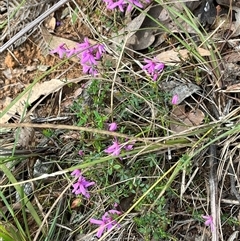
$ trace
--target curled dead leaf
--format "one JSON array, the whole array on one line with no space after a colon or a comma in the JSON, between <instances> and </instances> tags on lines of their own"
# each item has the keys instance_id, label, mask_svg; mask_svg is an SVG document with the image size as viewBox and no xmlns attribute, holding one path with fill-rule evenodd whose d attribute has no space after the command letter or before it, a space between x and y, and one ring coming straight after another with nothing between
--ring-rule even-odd
<instances>
[{"instance_id":1,"label":"curled dead leaf","mask_svg":"<svg viewBox=\"0 0 240 241\"><path fill-rule=\"evenodd\" d=\"M34 145L34 139L35 133L34 129L30 127L24 127L20 129L19 136L16 131L15 135L16 133L17 144L22 147L27 149Z\"/></svg>"},{"instance_id":2,"label":"curled dead leaf","mask_svg":"<svg viewBox=\"0 0 240 241\"><path fill-rule=\"evenodd\" d=\"M173 120L170 125L170 129L173 131L178 133L186 130L190 127L200 125L204 119L205 116L203 112L199 109L195 109L191 110L188 112L186 109L186 105L178 105L180 106L176 106L172 111L170 115Z\"/></svg>"},{"instance_id":3,"label":"curled dead leaf","mask_svg":"<svg viewBox=\"0 0 240 241\"><path fill-rule=\"evenodd\" d=\"M183 60L186 60L189 56L190 52L186 49L179 50L171 49L173 50L166 51L159 54L156 57L157 60L166 64L167 65L175 65ZM198 53L203 57L208 56L210 56L210 51L207 50L202 48L197 48Z\"/></svg>"},{"instance_id":4,"label":"curled dead leaf","mask_svg":"<svg viewBox=\"0 0 240 241\"><path fill-rule=\"evenodd\" d=\"M121 46L125 41L128 46L130 40L131 43L129 44L134 45L139 45L141 44L137 42L137 38L133 36L135 35L135 33L139 30L142 24L146 17L146 12L148 12L150 8L149 6L147 9L146 9L129 23L126 26L116 33L113 33L112 35L114 42L115 48L117 49L120 43ZM149 36L151 37L151 33Z\"/></svg>"},{"instance_id":5,"label":"curled dead leaf","mask_svg":"<svg viewBox=\"0 0 240 241\"><path fill-rule=\"evenodd\" d=\"M163 81L159 84L160 88L166 92L171 94L172 96L177 95L178 97L177 103L176 104L178 105L184 100L188 97L195 93L197 93L201 91L201 89L198 85L191 83L185 82L181 82L177 80L171 80L169 81Z\"/></svg>"}]
</instances>

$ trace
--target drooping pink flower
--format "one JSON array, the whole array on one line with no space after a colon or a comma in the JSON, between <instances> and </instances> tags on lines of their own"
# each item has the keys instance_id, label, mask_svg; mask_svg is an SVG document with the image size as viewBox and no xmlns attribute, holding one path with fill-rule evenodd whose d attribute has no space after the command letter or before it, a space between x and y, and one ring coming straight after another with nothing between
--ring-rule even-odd
<instances>
[{"instance_id":1,"label":"drooping pink flower","mask_svg":"<svg viewBox=\"0 0 240 241\"><path fill-rule=\"evenodd\" d=\"M113 0L103 0L106 4L107 6L107 10L108 8L108 7L114 3Z\"/></svg>"},{"instance_id":2,"label":"drooping pink flower","mask_svg":"<svg viewBox=\"0 0 240 241\"><path fill-rule=\"evenodd\" d=\"M110 131L116 131L118 127L116 122L111 122L113 123L108 124L109 130Z\"/></svg>"},{"instance_id":3,"label":"drooping pink flower","mask_svg":"<svg viewBox=\"0 0 240 241\"><path fill-rule=\"evenodd\" d=\"M98 70L94 67L96 66L91 66L84 64L82 65L83 71L83 73L89 74L93 76L96 76L98 74Z\"/></svg>"},{"instance_id":4,"label":"drooping pink flower","mask_svg":"<svg viewBox=\"0 0 240 241\"><path fill-rule=\"evenodd\" d=\"M92 52L88 50L86 50L82 52L81 55L81 61L80 61L82 65L85 64L92 65L96 65L97 63L94 56Z\"/></svg>"},{"instance_id":5,"label":"drooping pink flower","mask_svg":"<svg viewBox=\"0 0 240 241\"><path fill-rule=\"evenodd\" d=\"M115 137L115 141L114 139L113 144L104 150L105 153L112 154L114 156L119 156L121 152L121 151L123 148L127 151L129 151L133 149L134 142L128 143L130 144L126 144L122 143L124 144L119 143L117 139Z\"/></svg>"},{"instance_id":6,"label":"drooping pink flower","mask_svg":"<svg viewBox=\"0 0 240 241\"><path fill-rule=\"evenodd\" d=\"M108 5L107 8L112 10L116 8L120 8L118 9L122 12L124 12L124 4L125 6L124 0L119 0L115 2L113 2L113 3Z\"/></svg>"},{"instance_id":7,"label":"drooping pink flower","mask_svg":"<svg viewBox=\"0 0 240 241\"><path fill-rule=\"evenodd\" d=\"M90 219L90 223L94 224L99 225L99 227L96 235L99 239L101 237L103 233L107 230L107 231L111 230L117 223L119 225L115 219L114 221L114 215L119 215L122 213L116 210L109 210L108 212L104 212L106 213L102 216L101 220L94 219L92 218Z\"/></svg>"},{"instance_id":8,"label":"drooping pink flower","mask_svg":"<svg viewBox=\"0 0 240 241\"><path fill-rule=\"evenodd\" d=\"M160 62L155 58L153 60L145 59L144 58L144 62L147 64L143 66L142 69L147 71L149 75L153 78L154 81L156 81L159 75L163 70L164 68L164 64Z\"/></svg>"},{"instance_id":9,"label":"drooping pink flower","mask_svg":"<svg viewBox=\"0 0 240 241\"><path fill-rule=\"evenodd\" d=\"M128 144L124 146L125 150L128 151L133 150L133 144Z\"/></svg>"},{"instance_id":10,"label":"drooping pink flower","mask_svg":"<svg viewBox=\"0 0 240 241\"><path fill-rule=\"evenodd\" d=\"M142 67L143 70L147 70L147 71L150 75L154 74L155 68L156 65L154 61L146 59L144 59L144 62L147 64Z\"/></svg>"},{"instance_id":11,"label":"drooping pink flower","mask_svg":"<svg viewBox=\"0 0 240 241\"><path fill-rule=\"evenodd\" d=\"M89 74L93 76L95 76L98 74L97 65L97 61L101 59L104 52L105 52L105 48L104 45L100 44L95 44L97 45L92 46L88 38L84 38L84 42L80 44L77 45L76 51L77 55L80 59L80 64L81 64L83 69L83 73Z\"/></svg>"},{"instance_id":12,"label":"drooping pink flower","mask_svg":"<svg viewBox=\"0 0 240 241\"><path fill-rule=\"evenodd\" d=\"M121 152L121 148L122 148L120 144L116 139L114 142L113 140L113 144L104 150L105 153L112 154L114 156L119 156L120 152Z\"/></svg>"},{"instance_id":13,"label":"drooping pink flower","mask_svg":"<svg viewBox=\"0 0 240 241\"><path fill-rule=\"evenodd\" d=\"M77 182L72 185L73 187L73 188L72 192L76 194L77 195L81 194L87 198L90 198L90 195L87 188L95 184L95 182L90 182L85 179L85 177L83 177L81 171L77 169L75 170L71 173L71 175L76 177L78 178Z\"/></svg>"},{"instance_id":14,"label":"drooping pink flower","mask_svg":"<svg viewBox=\"0 0 240 241\"><path fill-rule=\"evenodd\" d=\"M66 54L67 58L69 58L76 53L76 49L74 48L70 49L68 49L66 50Z\"/></svg>"},{"instance_id":15,"label":"drooping pink flower","mask_svg":"<svg viewBox=\"0 0 240 241\"><path fill-rule=\"evenodd\" d=\"M214 228L213 217L210 215L205 215L207 216L203 215L202 218L204 218L206 220L204 224L207 226L210 226L212 232L213 230L214 232Z\"/></svg>"},{"instance_id":16,"label":"drooping pink flower","mask_svg":"<svg viewBox=\"0 0 240 241\"><path fill-rule=\"evenodd\" d=\"M98 44L94 46L94 50L96 51L95 56L96 60L100 60L104 52L105 53L106 52L105 48L103 44Z\"/></svg>"},{"instance_id":17,"label":"drooping pink flower","mask_svg":"<svg viewBox=\"0 0 240 241\"><path fill-rule=\"evenodd\" d=\"M155 63L156 61L155 70L159 72L159 73L162 72L165 66L164 63L158 62L158 61L155 57L154 59Z\"/></svg>"},{"instance_id":18,"label":"drooping pink flower","mask_svg":"<svg viewBox=\"0 0 240 241\"><path fill-rule=\"evenodd\" d=\"M172 98L172 103L173 105L177 105L178 101L178 95L176 93Z\"/></svg>"},{"instance_id":19,"label":"drooping pink flower","mask_svg":"<svg viewBox=\"0 0 240 241\"><path fill-rule=\"evenodd\" d=\"M76 49L78 52L81 52L86 50L87 49L91 48L91 45L88 38L86 37L85 36L84 41L83 43L78 43Z\"/></svg>"},{"instance_id":20,"label":"drooping pink flower","mask_svg":"<svg viewBox=\"0 0 240 241\"><path fill-rule=\"evenodd\" d=\"M97 66L98 62L102 57L103 53L106 53L105 48L103 44L100 44L92 45L87 37L85 37L83 42L82 43L78 43L75 48L69 49L67 49L63 46L65 45L64 43L59 45L56 49L53 50L49 53L53 54L57 53L61 59L62 58L66 55L66 57L70 58L71 56L76 54L76 55L79 59L83 69L83 73L93 75L91 76L96 76L98 73Z\"/></svg>"},{"instance_id":21,"label":"drooping pink flower","mask_svg":"<svg viewBox=\"0 0 240 241\"><path fill-rule=\"evenodd\" d=\"M79 150L78 154L81 156L84 156L84 151L83 150Z\"/></svg>"},{"instance_id":22,"label":"drooping pink flower","mask_svg":"<svg viewBox=\"0 0 240 241\"><path fill-rule=\"evenodd\" d=\"M140 8L144 8L143 7L142 3L138 0L120 0L116 1L110 0L103 0L106 4L107 5L107 9L111 9L111 10L119 8L118 9L122 12L124 12L124 9L127 5L126 11L129 12L133 9L134 6L136 6ZM149 0L146 0L146 2L149 2Z\"/></svg>"},{"instance_id":23,"label":"drooping pink flower","mask_svg":"<svg viewBox=\"0 0 240 241\"><path fill-rule=\"evenodd\" d=\"M63 57L66 53L66 48L64 47L65 43L60 44L56 49L55 49L49 52L52 54L58 53L56 54L58 54L60 59L64 58Z\"/></svg>"},{"instance_id":24,"label":"drooping pink flower","mask_svg":"<svg viewBox=\"0 0 240 241\"><path fill-rule=\"evenodd\" d=\"M81 171L78 169L74 170L71 174L71 176L73 176L77 177L81 176Z\"/></svg>"}]
</instances>

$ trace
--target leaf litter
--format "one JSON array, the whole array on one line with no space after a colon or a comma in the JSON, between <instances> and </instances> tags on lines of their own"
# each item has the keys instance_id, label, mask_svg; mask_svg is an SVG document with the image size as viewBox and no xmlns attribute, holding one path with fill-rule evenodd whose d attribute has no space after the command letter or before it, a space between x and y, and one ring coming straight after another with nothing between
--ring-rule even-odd
<instances>
[{"instance_id":1,"label":"leaf litter","mask_svg":"<svg viewBox=\"0 0 240 241\"><path fill-rule=\"evenodd\" d=\"M170 115L170 116L172 119L170 125L170 129L175 132L178 133L185 131L189 129L189 127L197 126L199 125L203 122L205 115L200 109L196 108L189 111L187 111L186 105L177 105L172 111Z\"/></svg>"},{"instance_id":2,"label":"leaf litter","mask_svg":"<svg viewBox=\"0 0 240 241\"><path fill-rule=\"evenodd\" d=\"M163 6L159 5L154 6L150 5L143 14L141 13L131 21L127 23L125 27L119 30L117 34L112 35L112 41L115 49L125 43L127 47L135 51L145 50L148 48L160 46L166 39L166 33L158 28L158 24L146 15L146 13L164 25L172 30L172 33L180 33L184 32L175 23L173 18L169 15L167 10ZM186 104L189 97L200 92L205 96L208 86L201 87L193 82L187 82L179 80L172 80L165 82L161 80L160 89L171 95L178 95L177 102L168 113L170 120L170 130L177 133L185 132L190 128L198 126L202 124L207 116L207 112L203 110L204 103ZM37 83L32 90L20 99L10 110L8 114L3 117L0 121L2 123L8 122L16 113L23 116L25 104L31 105L42 96L46 96L55 93L66 85L73 82L71 79L64 83L61 79L49 78L52 80L45 80L41 83ZM188 50L183 48L179 49L168 46L167 50L160 53L156 58L160 61L164 62L166 66L171 68L178 65L183 66L183 64L190 60L192 53ZM44 39L49 45L50 49L54 49L64 42L71 49L79 42L57 36L53 33L56 20L51 17L48 22L49 26L48 30L43 27L42 32ZM202 5L207 1L186 1L191 8L193 12L205 26L211 24L215 13L212 3L209 11L206 5ZM231 94L232 99L238 97L234 94L239 91L239 81L235 74L235 83L228 84L225 90L221 90L219 93ZM235 21L228 23L232 24L232 37L239 35L239 8L234 6ZM206 48L196 48L200 56L204 57L208 60L210 53ZM77 86L73 93L73 97L75 100L84 92L82 87ZM5 100L0 102L0 109L3 109L14 99L8 96ZM9 63L9 69L4 72L5 77L12 79L13 77L11 69L16 67ZM185 23L179 20L182 25L189 33L193 34L196 32ZM29 139L30 134L26 131L22 131L20 139L26 139L27 144ZM230 7L229 2L218 0L217 3L226 7ZM237 68L237 62L236 57L229 55L230 62L235 63ZM227 240L232 240L238 235L234 232ZM175 6L179 13L183 14L183 9L176 5ZM196 235L194 240L199 240L205 236ZM226 65L225 72L230 71L230 65ZM198 230L203 229L198 223ZM79 59L71 59L77 63ZM20 145L25 146L29 145L23 143ZM204 80L201 82L208 81L203 76ZM209 21L205 18L209 15ZM50 63L45 66L51 66ZM107 56L111 59L111 55Z\"/></svg>"}]
</instances>

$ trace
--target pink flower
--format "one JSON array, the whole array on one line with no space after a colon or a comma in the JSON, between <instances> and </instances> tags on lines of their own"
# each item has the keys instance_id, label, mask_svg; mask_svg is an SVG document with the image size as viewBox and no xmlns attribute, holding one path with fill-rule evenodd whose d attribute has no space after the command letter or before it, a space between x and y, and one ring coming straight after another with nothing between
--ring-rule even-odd
<instances>
[{"instance_id":1,"label":"pink flower","mask_svg":"<svg viewBox=\"0 0 240 241\"><path fill-rule=\"evenodd\" d=\"M82 65L83 69L83 73L88 74L92 74L90 75L95 76L98 74L97 65L97 60L100 60L102 56L102 55L105 51L104 45L100 44L98 44L94 46L92 46L88 39L89 38L84 38L84 42L80 44L77 45L77 47L76 52L78 53L77 55L80 59L80 64Z\"/></svg>"},{"instance_id":2,"label":"pink flower","mask_svg":"<svg viewBox=\"0 0 240 241\"><path fill-rule=\"evenodd\" d=\"M112 10L118 7L121 12L124 12L124 0L120 0L116 2L112 2L114 3L108 5L107 8Z\"/></svg>"},{"instance_id":3,"label":"pink flower","mask_svg":"<svg viewBox=\"0 0 240 241\"><path fill-rule=\"evenodd\" d=\"M112 154L114 156L119 156L120 152L121 152L121 148L122 148L119 142L117 140L112 142L114 143L106 149L104 151L105 153Z\"/></svg>"},{"instance_id":4,"label":"pink flower","mask_svg":"<svg viewBox=\"0 0 240 241\"><path fill-rule=\"evenodd\" d=\"M206 220L204 224L207 226L210 226L212 232L214 230L213 217L210 215L204 216L203 214L202 218L204 218Z\"/></svg>"},{"instance_id":5,"label":"pink flower","mask_svg":"<svg viewBox=\"0 0 240 241\"><path fill-rule=\"evenodd\" d=\"M65 43L58 45L60 46L53 50L49 53L53 54L57 53L61 59L62 58L63 58L65 54L69 59L72 55L76 55L80 60L80 64L81 64L83 69L83 73L87 74L91 74L92 76L96 76L98 73L97 66L98 62L97 61L101 59L103 54L104 52L105 54L105 48L103 44L97 44L93 46L91 44L88 38L84 38L84 42L82 43L78 43L76 47L77 48L67 49L64 47ZM112 3L113 2L109 0L105 0L108 1L110 2L108 3Z\"/></svg>"},{"instance_id":6,"label":"pink flower","mask_svg":"<svg viewBox=\"0 0 240 241\"><path fill-rule=\"evenodd\" d=\"M98 70L93 66L89 66L89 65L84 64L82 65L83 69L83 73L89 74L93 76L96 76L98 74Z\"/></svg>"},{"instance_id":7,"label":"pink flower","mask_svg":"<svg viewBox=\"0 0 240 241\"><path fill-rule=\"evenodd\" d=\"M81 64L85 64L87 63L89 65L96 65L97 63L94 56L92 52L88 50L85 50L85 51L81 53Z\"/></svg>"},{"instance_id":8,"label":"pink flower","mask_svg":"<svg viewBox=\"0 0 240 241\"><path fill-rule=\"evenodd\" d=\"M106 52L105 48L103 44L98 44L94 46L95 51L96 49L96 55L95 53L96 57L95 55L96 60L102 59L101 58L104 52L105 53Z\"/></svg>"},{"instance_id":9,"label":"pink flower","mask_svg":"<svg viewBox=\"0 0 240 241\"><path fill-rule=\"evenodd\" d=\"M143 6L139 0L128 0L124 2L127 4L128 4L128 6L126 10L128 12L130 12L132 10L133 6L136 6L140 8L143 8Z\"/></svg>"},{"instance_id":10,"label":"pink flower","mask_svg":"<svg viewBox=\"0 0 240 241\"><path fill-rule=\"evenodd\" d=\"M55 49L49 52L52 54L58 53L56 54L58 54L60 59L64 58L63 57L66 53L66 48L64 47L65 43L60 44L56 49Z\"/></svg>"},{"instance_id":11,"label":"pink flower","mask_svg":"<svg viewBox=\"0 0 240 241\"><path fill-rule=\"evenodd\" d=\"M104 214L101 219L101 220L94 219L92 218L90 219L90 223L94 224L99 225L99 227L96 235L99 239L105 231L106 230L108 231L112 229L114 225L118 224L116 220L112 219L114 218L114 215L119 215L122 213L116 210L110 210Z\"/></svg>"},{"instance_id":12,"label":"pink flower","mask_svg":"<svg viewBox=\"0 0 240 241\"><path fill-rule=\"evenodd\" d=\"M81 176L81 171L78 169L74 170L71 174L71 176L73 176L77 177Z\"/></svg>"},{"instance_id":13,"label":"pink flower","mask_svg":"<svg viewBox=\"0 0 240 241\"><path fill-rule=\"evenodd\" d=\"M159 72L159 73L162 72L165 66L164 63L158 62L159 61L154 58L155 62L156 62L155 69L155 70Z\"/></svg>"},{"instance_id":14,"label":"pink flower","mask_svg":"<svg viewBox=\"0 0 240 241\"><path fill-rule=\"evenodd\" d=\"M76 49L81 52L89 48L91 48L91 45L87 37L86 38L85 36L84 41L83 43L79 43L77 44L77 48Z\"/></svg>"},{"instance_id":15,"label":"pink flower","mask_svg":"<svg viewBox=\"0 0 240 241\"><path fill-rule=\"evenodd\" d=\"M177 105L178 103L178 95L176 93L172 98L172 103L173 105Z\"/></svg>"},{"instance_id":16,"label":"pink flower","mask_svg":"<svg viewBox=\"0 0 240 241\"><path fill-rule=\"evenodd\" d=\"M75 48L71 48L73 49L68 49L66 50L66 54L67 58L69 58L73 55L75 54L76 50Z\"/></svg>"},{"instance_id":17,"label":"pink flower","mask_svg":"<svg viewBox=\"0 0 240 241\"><path fill-rule=\"evenodd\" d=\"M151 75L154 73L156 64L155 63L154 61L146 59L144 59L144 62L147 64L142 67L143 70L147 70L147 72Z\"/></svg>"},{"instance_id":18,"label":"pink flower","mask_svg":"<svg viewBox=\"0 0 240 241\"><path fill-rule=\"evenodd\" d=\"M78 177L78 178L77 182L72 185L73 187L73 188L72 192L76 194L76 195L81 194L87 198L90 198L90 195L87 189L89 187L95 184L95 182L90 182L85 179L85 177L83 177L80 170L77 169L75 170L70 174L73 176Z\"/></svg>"},{"instance_id":19,"label":"pink flower","mask_svg":"<svg viewBox=\"0 0 240 241\"><path fill-rule=\"evenodd\" d=\"M122 144L122 146L117 140L117 138L114 142L113 140L113 144L104 150L105 153L112 154L114 156L119 156L121 152L122 148L123 148L127 151L129 151L133 149L133 146L134 142L126 145Z\"/></svg>"},{"instance_id":20,"label":"pink flower","mask_svg":"<svg viewBox=\"0 0 240 241\"><path fill-rule=\"evenodd\" d=\"M79 150L78 154L81 156L85 155L84 154L84 151L83 150Z\"/></svg>"},{"instance_id":21,"label":"pink flower","mask_svg":"<svg viewBox=\"0 0 240 241\"><path fill-rule=\"evenodd\" d=\"M122 12L124 12L124 8L127 6L126 12L127 10L128 12L132 10L134 6L136 6L140 8L144 8L143 7L142 3L138 0L120 0L116 1L110 0L103 0L107 5L107 9L111 9L112 10L118 8ZM149 0L146 0L146 2L149 2Z\"/></svg>"},{"instance_id":22,"label":"pink flower","mask_svg":"<svg viewBox=\"0 0 240 241\"><path fill-rule=\"evenodd\" d=\"M129 144L125 146L124 147L127 152L128 151L133 150L133 144Z\"/></svg>"},{"instance_id":23,"label":"pink flower","mask_svg":"<svg viewBox=\"0 0 240 241\"><path fill-rule=\"evenodd\" d=\"M106 4L107 6L107 10L108 8L108 7L114 3L113 0L103 0Z\"/></svg>"},{"instance_id":24,"label":"pink flower","mask_svg":"<svg viewBox=\"0 0 240 241\"><path fill-rule=\"evenodd\" d=\"M164 64L160 62L155 58L152 60L144 59L144 62L147 64L143 66L142 69L147 71L150 76L151 74L151 78L152 77L154 81L156 81L159 75L163 70L164 68Z\"/></svg>"},{"instance_id":25,"label":"pink flower","mask_svg":"<svg viewBox=\"0 0 240 241\"><path fill-rule=\"evenodd\" d=\"M113 131L117 130L117 126L118 127L116 122L114 122L109 124L108 123L109 129L109 131Z\"/></svg>"}]
</instances>

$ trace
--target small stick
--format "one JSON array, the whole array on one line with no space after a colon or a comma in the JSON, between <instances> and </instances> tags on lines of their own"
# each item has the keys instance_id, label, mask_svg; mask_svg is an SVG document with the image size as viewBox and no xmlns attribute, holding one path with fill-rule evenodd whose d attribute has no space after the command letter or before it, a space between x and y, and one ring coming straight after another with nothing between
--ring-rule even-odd
<instances>
[{"instance_id":1,"label":"small stick","mask_svg":"<svg viewBox=\"0 0 240 241\"><path fill-rule=\"evenodd\" d=\"M55 4L45 12L30 23L25 27L9 40L4 44L0 47L0 53L1 53L15 42L27 32L33 28L35 26L42 21L52 13L55 11L64 4L68 2L70 0L61 0Z\"/></svg>"},{"instance_id":2,"label":"small stick","mask_svg":"<svg viewBox=\"0 0 240 241\"><path fill-rule=\"evenodd\" d=\"M217 241L219 240L218 233L218 226L219 228L218 221L219 216L218 205L217 185L218 180L217 179L217 175L216 170L218 162L217 163L216 154L216 145L212 144L209 149L210 149L209 154L209 160L210 172L209 179L210 193L211 213L213 220L214 227L215 227L213 231L212 229L212 241Z\"/></svg>"}]
</instances>

